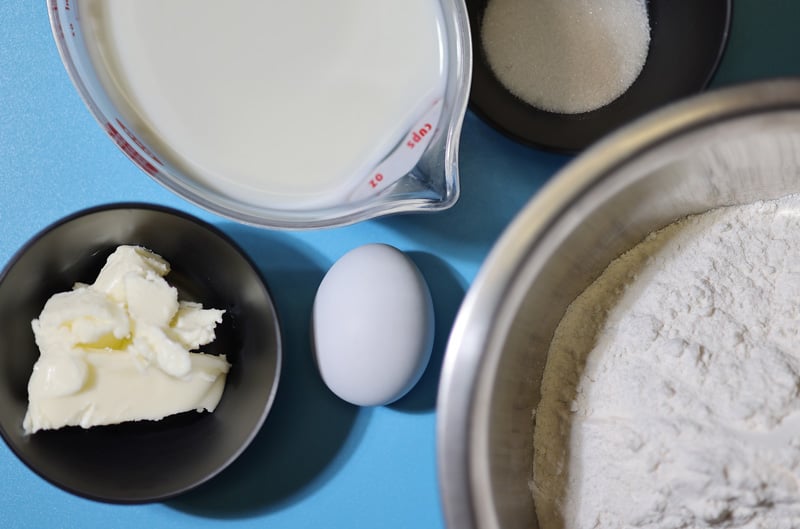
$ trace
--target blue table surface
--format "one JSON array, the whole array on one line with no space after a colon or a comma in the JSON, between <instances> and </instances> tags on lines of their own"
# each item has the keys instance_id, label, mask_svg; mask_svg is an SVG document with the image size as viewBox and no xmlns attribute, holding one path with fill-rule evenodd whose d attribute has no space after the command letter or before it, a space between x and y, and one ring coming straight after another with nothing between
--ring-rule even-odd
<instances>
[{"instance_id":1,"label":"blue table surface","mask_svg":"<svg viewBox=\"0 0 800 529\"><path fill-rule=\"evenodd\" d=\"M133 165L105 135L84 106L62 66L50 30L44 1L10 0L3 3L0 36L0 266L4 266L19 247L48 224L85 207L120 201L142 201L176 207L212 222L233 237L255 259L271 287L283 324L285 354L281 385L272 413L249 449L223 473L195 491L166 502L132 506L107 505L79 498L58 489L31 472L0 442L0 527L26 528L243 527L444 528L436 471L435 429L437 388L448 334L462 298L495 240L518 211L571 158L522 146L497 133L470 112L465 119L460 160L462 195L456 206L446 212L375 219L347 227L305 232L282 232L242 226L199 209L161 187ZM317 286L332 263L350 249L368 242L389 243L409 253L430 284L435 306L436 334L432 359L420 383L404 398L386 407L360 409L340 401L326 389L314 367L308 340L309 313ZM800 4L794 0L736 0L730 42L713 87L775 76L800 75L800 45L796 42Z\"/></svg>"}]
</instances>

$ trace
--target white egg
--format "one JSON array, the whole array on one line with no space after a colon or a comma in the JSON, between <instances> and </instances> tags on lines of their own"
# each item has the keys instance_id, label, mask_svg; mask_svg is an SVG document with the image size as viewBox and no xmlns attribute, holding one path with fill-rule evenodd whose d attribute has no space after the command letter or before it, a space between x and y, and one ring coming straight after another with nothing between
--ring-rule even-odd
<instances>
[{"instance_id":1,"label":"white egg","mask_svg":"<svg viewBox=\"0 0 800 529\"><path fill-rule=\"evenodd\" d=\"M434 337L434 313L429 289L422 275L411 259L398 249L384 244L368 244L352 250L340 258L330 269L319 286L313 307L312 338L317 364L323 380L332 392L344 400L360 406L384 405L399 399L417 383L429 361Z\"/></svg>"}]
</instances>

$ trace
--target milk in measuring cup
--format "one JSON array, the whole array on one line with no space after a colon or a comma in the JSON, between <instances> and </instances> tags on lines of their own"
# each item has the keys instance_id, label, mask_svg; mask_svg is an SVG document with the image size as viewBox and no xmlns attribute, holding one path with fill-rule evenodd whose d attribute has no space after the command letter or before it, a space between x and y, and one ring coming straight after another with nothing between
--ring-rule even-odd
<instances>
[{"instance_id":1,"label":"milk in measuring cup","mask_svg":"<svg viewBox=\"0 0 800 529\"><path fill-rule=\"evenodd\" d=\"M331 206L368 194L377 167L385 167L387 181L393 172L410 170L424 147L413 144L435 128L445 84L446 55L442 12L438 0L168 0L140 0L132 1L78 0L85 41L101 81L135 135L156 149L157 154L196 179L201 184L247 204L285 209Z\"/></svg>"}]
</instances>

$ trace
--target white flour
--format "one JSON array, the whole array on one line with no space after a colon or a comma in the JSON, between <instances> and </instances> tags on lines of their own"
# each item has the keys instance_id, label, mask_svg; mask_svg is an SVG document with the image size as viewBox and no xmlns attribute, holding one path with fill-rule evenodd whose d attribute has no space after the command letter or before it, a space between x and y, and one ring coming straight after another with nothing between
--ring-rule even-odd
<instances>
[{"instance_id":1,"label":"white flour","mask_svg":"<svg viewBox=\"0 0 800 529\"><path fill-rule=\"evenodd\" d=\"M781 200L716 210L684 220L656 233L615 261L570 307L553 337L536 419L533 492L542 529L666 528L800 528L800 197L788 197Z\"/></svg>"}]
</instances>

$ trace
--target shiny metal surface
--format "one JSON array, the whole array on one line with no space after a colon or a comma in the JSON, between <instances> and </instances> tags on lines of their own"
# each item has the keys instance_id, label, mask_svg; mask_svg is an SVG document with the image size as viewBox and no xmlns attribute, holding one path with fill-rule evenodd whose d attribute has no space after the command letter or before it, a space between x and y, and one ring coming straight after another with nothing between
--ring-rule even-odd
<instances>
[{"instance_id":1,"label":"shiny metal surface","mask_svg":"<svg viewBox=\"0 0 800 529\"><path fill-rule=\"evenodd\" d=\"M437 435L440 488L449 529L528 529L539 527L528 486L532 464L533 410L538 403L540 381L551 336L569 303L617 256L634 245L648 233L686 215L719 206L743 203L800 192L800 80L787 79L762 82L705 94L677 104L650 115L603 140L564 168L520 213L493 248L464 300L450 336L439 389Z\"/></svg>"}]
</instances>

